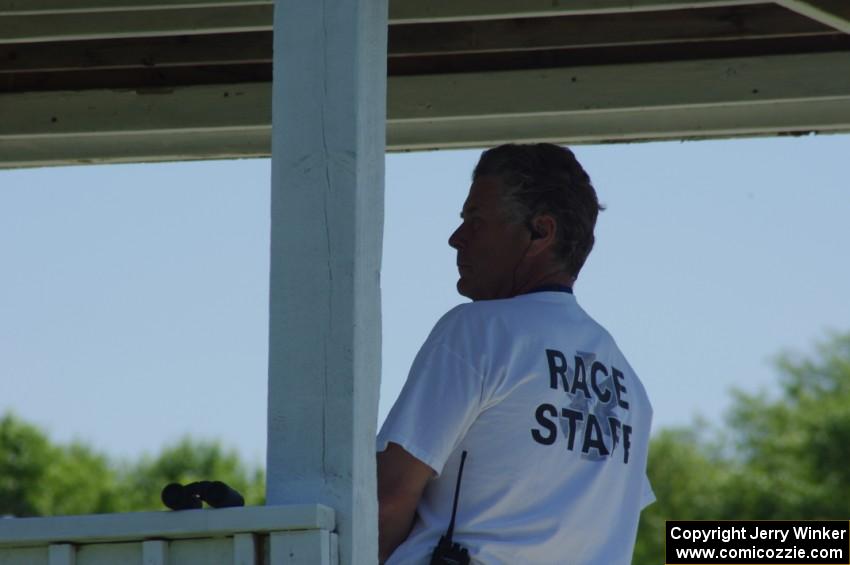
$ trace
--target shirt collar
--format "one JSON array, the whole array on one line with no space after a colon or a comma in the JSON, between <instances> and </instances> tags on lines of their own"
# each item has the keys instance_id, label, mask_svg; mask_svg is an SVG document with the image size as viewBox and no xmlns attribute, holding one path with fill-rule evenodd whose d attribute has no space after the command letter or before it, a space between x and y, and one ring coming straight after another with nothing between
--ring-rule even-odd
<instances>
[{"instance_id":1,"label":"shirt collar","mask_svg":"<svg viewBox=\"0 0 850 565\"><path fill-rule=\"evenodd\" d=\"M540 292L563 292L573 294L573 289L569 286L557 284L551 285L546 285L534 288L523 294L528 294Z\"/></svg>"}]
</instances>

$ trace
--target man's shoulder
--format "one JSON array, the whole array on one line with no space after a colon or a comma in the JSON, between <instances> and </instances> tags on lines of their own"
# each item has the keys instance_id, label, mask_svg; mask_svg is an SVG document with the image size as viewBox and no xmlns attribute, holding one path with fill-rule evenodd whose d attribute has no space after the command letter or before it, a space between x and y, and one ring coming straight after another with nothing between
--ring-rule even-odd
<instances>
[{"instance_id":1,"label":"man's shoulder","mask_svg":"<svg viewBox=\"0 0 850 565\"><path fill-rule=\"evenodd\" d=\"M492 331L498 324L493 323L503 318L510 307L508 303L510 299L504 300L492 300L468 302L456 305L440 317L434 326L429 336L429 341L444 339L455 339L461 335L479 335L481 330L486 327Z\"/></svg>"},{"instance_id":2,"label":"man's shoulder","mask_svg":"<svg viewBox=\"0 0 850 565\"><path fill-rule=\"evenodd\" d=\"M456 305L441 316L433 328L433 332L449 331L453 328L467 324L471 321L482 316L482 310L477 302L469 302Z\"/></svg>"},{"instance_id":3,"label":"man's shoulder","mask_svg":"<svg viewBox=\"0 0 850 565\"><path fill-rule=\"evenodd\" d=\"M438 323L453 323L476 322L484 320L491 320L495 317L512 313L527 308L527 304L524 305L519 296L514 298L487 300L482 300L458 304L443 315Z\"/></svg>"}]
</instances>

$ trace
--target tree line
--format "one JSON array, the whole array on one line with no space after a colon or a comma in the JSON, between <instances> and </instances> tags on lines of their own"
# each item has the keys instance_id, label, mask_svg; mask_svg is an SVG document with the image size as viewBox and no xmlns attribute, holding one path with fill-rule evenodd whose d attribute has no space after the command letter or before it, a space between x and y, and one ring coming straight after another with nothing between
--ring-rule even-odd
<instances>
[{"instance_id":1,"label":"tree line","mask_svg":"<svg viewBox=\"0 0 850 565\"><path fill-rule=\"evenodd\" d=\"M648 471L658 501L642 512L633 565L656 565L664 562L665 520L798 520L823 519L846 520L850 514L850 333L833 335L816 345L814 352L806 356L784 353L775 360L777 383L770 391L746 392L734 390L730 409L720 426L699 422L687 427L660 430L651 440Z\"/></svg>"},{"instance_id":2,"label":"tree line","mask_svg":"<svg viewBox=\"0 0 850 565\"><path fill-rule=\"evenodd\" d=\"M160 498L161 489L170 482L186 483L201 480L221 480L242 493L248 505L264 504L265 477L263 470L245 465L235 450L224 449L219 442L185 438L165 447L155 456L144 456L129 462L112 459L79 441L64 445L51 442L43 431L8 412L0 420L0 516L22 517L165 510Z\"/></svg>"},{"instance_id":3,"label":"tree line","mask_svg":"<svg viewBox=\"0 0 850 565\"><path fill-rule=\"evenodd\" d=\"M656 565L664 562L664 520L817 519L847 520L850 510L850 333L831 335L806 356L784 353L775 360L777 383L770 391L733 391L730 411L719 425L697 420L693 425L659 430L651 440L648 471L658 501L642 512L633 565ZM159 492L166 483L210 479L223 480L244 494L247 504L264 504L264 471L244 464L235 450L227 450L217 442L185 438L162 449L159 454L128 462L116 461L78 441L64 446L51 442L43 431L9 413L0 419L0 516L33 516L163 510Z\"/></svg>"}]
</instances>

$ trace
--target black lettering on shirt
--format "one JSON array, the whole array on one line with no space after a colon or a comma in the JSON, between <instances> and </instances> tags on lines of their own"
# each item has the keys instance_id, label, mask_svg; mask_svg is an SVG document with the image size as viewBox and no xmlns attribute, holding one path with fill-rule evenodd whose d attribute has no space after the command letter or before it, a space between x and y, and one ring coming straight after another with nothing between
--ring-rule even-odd
<instances>
[{"instance_id":1,"label":"black lettering on shirt","mask_svg":"<svg viewBox=\"0 0 850 565\"><path fill-rule=\"evenodd\" d=\"M625 375L619 370L612 366L612 373L615 391L618 405L624 409L628 409L629 405L627 401L623 400L623 397L628 390L621 383Z\"/></svg>"},{"instance_id":2,"label":"black lettering on shirt","mask_svg":"<svg viewBox=\"0 0 850 565\"><path fill-rule=\"evenodd\" d=\"M543 445L550 445L555 442L557 434L557 427L554 421L545 417L548 412L551 419L557 417L557 409L551 404L540 404L534 414L539 425L548 430L549 434L544 436L538 429L531 429L531 435L535 441Z\"/></svg>"},{"instance_id":3,"label":"black lettering on shirt","mask_svg":"<svg viewBox=\"0 0 850 565\"><path fill-rule=\"evenodd\" d=\"M588 453L591 448L596 449L600 456L608 456L609 452L604 443L602 431L597 419L593 413L587 413L587 422L585 429L584 440L582 450L583 453Z\"/></svg>"},{"instance_id":4,"label":"black lettering on shirt","mask_svg":"<svg viewBox=\"0 0 850 565\"><path fill-rule=\"evenodd\" d=\"M583 413L578 411L573 410L563 407L561 413L563 418L567 418L569 421L568 439L567 450L574 450L575 434L578 422L583 420Z\"/></svg>"},{"instance_id":5,"label":"black lettering on shirt","mask_svg":"<svg viewBox=\"0 0 850 565\"><path fill-rule=\"evenodd\" d=\"M619 432L621 423L618 419L613 417L609 417L608 420L612 439L612 443L611 452L613 453L616 448L619 441Z\"/></svg>"},{"instance_id":6,"label":"black lettering on shirt","mask_svg":"<svg viewBox=\"0 0 850 565\"><path fill-rule=\"evenodd\" d=\"M533 440L542 445L553 445L562 437L566 438L566 450L576 451L580 448L584 459L597 461L614 455L618 446L622 446L624 464L628 464L630 457L632 427L621 420L620 409L629 411L630 405L626 398L625 374L620 370L597 360L594 353L577 353L574 357L574 368L569 368L566 355L555 349L545 349L549 375L549 390L563 390L572 398L566 402L570 407L557 407L558 402L539 404L534 415L537 425L530 430ZM552 399L551 395L547 392L546 400ZM577 396L580 390L584 398ZM598 455L592 454L590 450L595 450Z\"/></svg>"},{"instance_id":7,"label":"black lettering on shirt","mask_svg":"<svg viewBox=\"0 0 850 565\"><path fill-rule=\"evenodd\" d=\"M627 464L629 460L630 438L632 427L624 424L622 427L623 429L623 440L624 454L624 458L623 463Z\"/></svg>"},{"instance_id":8,"label":"black lettering on shirt","mask_svg":"<svg viewBox=\"0 0 850 565\"><path fill-rule=\"evenodd\" d=\"M579 388L584 394L587 399L591 399L591 396L586 383L586 371L584 363L581 357L575 355L575 373L571 393L574 395Z\"/></svg>"},{"instance_id":9,"label":"black lettering on shirt","mask_svg":"<svg viewBox=\"0 0 850 565\"><path fill-rule=\"evenodd\" d=\"M550 378L550 388L554 389L558 388L558 377L559 375L565 393L569 391L569 387L567 377L567 362L563 353L559 351L550 349L546 349L546 353L548 362Z\"/></svg>"},{"instance_id":10,"label":"black lettering on shirt","mask_svg":"<svg viewBox=\"0 0 850 565\"><path fill-rule=\"evenodd\" d=\"M611 391L606 388L603 394L599 387L597 379L597 373L602 372L607 378L608 372L606 368L602 363L595 361L591 368L590 382L594 392L600 401L607 404L611 398Z\"/></svg>"}]
</instances>

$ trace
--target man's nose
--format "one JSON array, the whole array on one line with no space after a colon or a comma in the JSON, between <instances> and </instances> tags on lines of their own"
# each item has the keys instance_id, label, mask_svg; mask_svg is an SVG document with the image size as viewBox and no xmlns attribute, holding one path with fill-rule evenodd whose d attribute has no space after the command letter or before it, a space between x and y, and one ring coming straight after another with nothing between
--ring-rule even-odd
<instances>
[{"instance_id":1,"label":"man's nose","mask_svg":"<svg viewBox=\"0 0 850 565\"><path fill-rule=\"evenodd\" d=\"M462 239L460 233L463 226L461 225L453 232L449 238L448 243L451 247L455 249L459 249L462 245Z\"/></svg>"}]
</instances>

